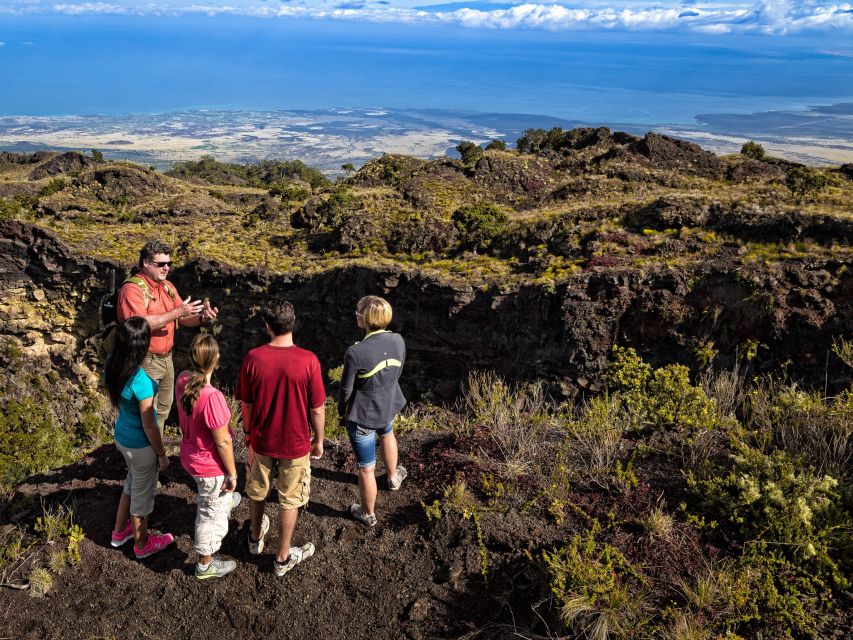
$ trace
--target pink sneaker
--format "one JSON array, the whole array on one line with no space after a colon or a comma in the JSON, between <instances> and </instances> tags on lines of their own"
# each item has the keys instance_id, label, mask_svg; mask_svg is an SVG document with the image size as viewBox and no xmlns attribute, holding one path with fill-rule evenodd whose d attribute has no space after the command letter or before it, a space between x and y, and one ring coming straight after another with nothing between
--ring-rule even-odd
<instances>
[{"instance_id":1,"label":"pink sneaker","mask_svg":"<svg viewBox=\"0 0 853 640\"><path fill-rule=\"evenodd\" d=\"M147 544L141 549L135 546L134 547L135 555L137 559L142 559L155 554L164 549L173 542L174 538L170 532L165 534L159 535L149 534Z\"/></svg>"},{"instance_id":2,"label":"pink sneaker","mask_svg":"<svg viewBox=\"0 0 853 640\"><path fill-rule=\"evenodd\" d=\"M118 548L129 540L133 538L133 529L131 521L129 519L123 531L118 532L112 531L111 543L112 547Z\"/></svg>"}]
</instances>

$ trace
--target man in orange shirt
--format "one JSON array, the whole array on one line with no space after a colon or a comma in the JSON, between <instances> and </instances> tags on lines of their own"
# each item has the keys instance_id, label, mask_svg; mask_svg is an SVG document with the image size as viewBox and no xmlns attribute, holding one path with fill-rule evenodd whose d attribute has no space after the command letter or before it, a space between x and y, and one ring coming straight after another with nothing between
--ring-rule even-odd
<instances>
[{"instance_id":1,"label":"man in orange shirt","mask_svg":"<svg viewBox=\"0 0 853 640\"><path fill-rule=\"evenodd\" d=\"M123 322L133 316L144 316L152 329L148 354L141 367L159 385L155 406L159 431L163 433L165 422L170 412L174 396L174 370L172 358L175 331L178 324L192 328L207 323L217 316L219 310L198 300L182 299L173 284L167 280L172 264L170 247L159 241L150 241L142 247L135 275L126 281L119 292L116 311L118 322Z\"/></svg>"}]
</instances>

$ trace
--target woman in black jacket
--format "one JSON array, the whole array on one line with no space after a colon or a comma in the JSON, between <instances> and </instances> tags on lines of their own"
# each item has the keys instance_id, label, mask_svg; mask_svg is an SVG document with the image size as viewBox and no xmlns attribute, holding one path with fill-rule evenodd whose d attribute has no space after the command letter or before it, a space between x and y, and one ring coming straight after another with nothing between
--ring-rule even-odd
<instances>
[{"instance_id":1,"label":"woman in black jacket","mask_svg":"<svg viewBox=\"0 0 853 640\"><path fill-rule=\"evenodd\" d=\"M398 464L398 446L393 430L394 419L406 402L398 383L405 357L405 344L401 336L386 329L392 318L391 305L381 297L369 295L360 299L355 310L358 327L366 331L365 338L346 350L338 403L339 414L343 417L359 468L358 482L360 502L351 505L350 511L354 518L369 527L376 525L375 505L377 492L375 469L376 436L380 436L384 461L387 471L390 490L397 491L407 475L406 469Z\"/></svg>"}]
</instances>

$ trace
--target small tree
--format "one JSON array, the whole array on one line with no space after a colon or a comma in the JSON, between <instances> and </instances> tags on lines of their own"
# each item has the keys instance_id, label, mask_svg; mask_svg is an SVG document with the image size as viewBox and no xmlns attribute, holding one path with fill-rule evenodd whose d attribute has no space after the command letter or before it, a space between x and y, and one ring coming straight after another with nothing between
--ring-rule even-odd
<instances>
[{"instance_id":1,"label":"small tree","mask_svg":"<svg viewBox=\"0 0 853 640\"><path fill-rule=\"evenodd\" d=\"M473 166L482 155L484 150L479 146L469 141L463 141L456 146L456 150L460 153L461 159L466 166Z\"/></svg>"},{"instance_id":2,"label":"small tree","mask_svg":"<svg viewBox=\"0 0 853 640\"><path fill-rule=\"evenodd\" d=\"M493 150L506 151L506 142L502 140L495 139L488 143L485 149L488 150Z\"/></svg>"},{"instance_id":3,"label":"small tree","mask_svg":"<svg viewBox=\"0 0 853 640\"><path fill-rule=\"evenodd\" d=\"M829 181L826 175L808 167L802 166L790 169L786 174L785 183L788 188L797 199L798 202L802 202L809 194L814 195L826 187Z\"/></svg>"},{"instance_id":4,"label":"small tree","mask_svg":"<svg viewBox=\"0 0 853 640\"><path fill-rule=\"evenodd\" d=\"M756 160L763 160L765 157L765 150L762 145L753 141L747 141L742 147L740 151L741 155Z\"/></svg>"},{"instance_id":5,"label":"small tree","mask_svg":"<svg viewBox=\"0 0 853 640\"><path fill-rule=\"evenodd\" d=\"M355 171L355 166L351 163L345 163L341 165L342 170L343 170L348 174L349 174Z\"/></svg>"},{"instance_id":6,"label":"small tree","mask_svg":"<svg viewBox=\"0 0 853 640\"><path fill-rule=\"evenodd\" d=\"M487 250L498 236L506 229L508 219L506 214L493 203L483 203L475 205L466 205L456 210L452 216L452 221L463 236L463 245L478 249Z\"/></svg>"},{"instance_id":7,"label":"small tree","mask_svg":"<svg viewBox=\"0 0 853 640\"><path fill-rule=\"evenodd\" d=\"M97 149L93 149L92 148L91 153L93 160L97 163L103 163L104 161L104 157L102 153Z\"/></svg>"}]
</instances>

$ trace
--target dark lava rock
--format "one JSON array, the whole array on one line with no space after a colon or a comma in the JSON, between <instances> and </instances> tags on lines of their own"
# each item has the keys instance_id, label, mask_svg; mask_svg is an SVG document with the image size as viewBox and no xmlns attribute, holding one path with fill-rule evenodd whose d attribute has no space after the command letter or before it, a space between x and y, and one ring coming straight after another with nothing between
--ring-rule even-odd
<instances>
[{"instance_id":1,"label":"dark lava rock","mask_svg":"<svg viewBox=\"0 0 853 640\"><path fill-rule=\"evenodd\" d=\"M727 179L733 182L743 182L764 179L771 179L780 177L784 175L784 170L778 165L752 159L746 159L729 168L727 172Z\"/></svg>"},{"instance_id":2,"label":"dark lava rock","mask_svg":"<svg viewBox=\"0 0 853 640\"><path fill-rule=\"evenodd\" d=\"M41 151L30 154L9 152L0 152L0 165L7 164L20 165L37 164L54 156L54 152L44 151Z\"/></svg>"},{"instance_id":3,"label":"dark lava rock","mask_svg":"<svg viewBox=\"0 0 853 640\"><path fill-rule=\"evenodd\" d=\"M843 176L850 180L853 180L853 163L847 163L840 166L838 170Z\"/></svg>"},{"instance_id":4,"label":"dark lava rock","mask_svg":"<svg viewBox=\"0 0 853 640\"><path fill-rule=\"evenodd\" d=\"M397 187L409 179L419 170L428 165L427 161L403 155L389 154L368 162L355 173L347 182L353 185L368 187L384 186Z\"/></svg>"},{"instance_id":5,"label":"dark lava rock","mask_svg":"<svg viewBox=\"0 0 853 640\"><path fill-rule=\"evenodd\" d=\"M441 253L458 243L459 235L457 229L452 223L434 216L413 214L392 229L387 244L390 251L394 253L424 253L428 252Z\"/></svg>"},{"instance_id":6,"label":"dark lava rock","mask_svg":"<svg viewBox=\"0 0 853 640\"><path fill-rule=\"evenodd\" d=\"M294 228L303 229L316 229L321 226L325 218L324 198L319 197L311 198L291 216L291 224Z\"/></svg>"},{"instance_id":7,"label":"dark lava rock","mask_svg":"<svg viewBox=\"0 0 853 640\"><path fill-rule=\"evenodd\" d=\"M78 152L67 152L55 156L33 169L30 174L30 179L37 180L58 175L77 172L97 164L93 159Z\"/></svg>"},{"instance_id":8,"label":"dark lava rock","mask_svg":"<svg viewBox=\"0 0 853 640\"><path fill-rule=\"evenodd\" d=\"M784 241L799 238L803 228L803 221L791 212L752 205L735 204L731 206L712 205L709 224L715 230L730 234L742 239L754 241Z\"/></svg>"},{"instance_id":9,"label":"dark lava rock","mask_svg":"<svg viewBox=\"0 0 853 640\"><path fill-rule=\"evenodd\" d=\"M502 195L525 196L538 194L544 192L552 180L552 163L544 158L525 154L521 155L504 152L490 152L483 155L478 161L474 170L473 181L498 196Z\"/></svg>"},{"instance_id":10,"label":"dark lava rock","mask_svg":"<svg viewBox=\"0 0 853 640\"><path fill-rule=\"evenodd\" d=\"M625 217L624 222L627 227L639 230L646 228L658 230L673 229L684 227L700 227L705 225L709 217L709 208L707 204L698 201L667 196L659 199L651 204L628 213Z\"/></svg>"},{"instance_id":11,"label":"dark lava rock","mask_svg":"<svg viewBox=\"0 0 853 640\"><path fill-rule=\"evenodd\" d=\"M204 194L190 193L171 197L154 207L146 207L139 212L141 217L149 218L164 217L177 217L175 218L228 214L233 213L223 201Z\"/></svg>"},{"instance_id":12,"label":"dark lava rock","mask_svg":"<svg viewBox=\"0 0 853 640\"><path fill-rule=\"evenodd\" d=\"M144 170L131 166L110 166L98 169L83 177L80 182L82 187L91 189L99 200L115 205L127 205L167 191L166 181L157 172Z\"/></svg>"},{"instance_id":13,"label":"dark lava rock","mask_svg":"<svg viewBox=\"0 0 853 640\"><path fill-rule=\"evenodd\" d=\"M647 158L655 167L671 169L693 173L708 177L718 177L723 174L724 164L711 152L703 150L700 146L692 143L649 132L643 139L629 145L627 149L631 152Z\"/></svg>"}]
</instances>

